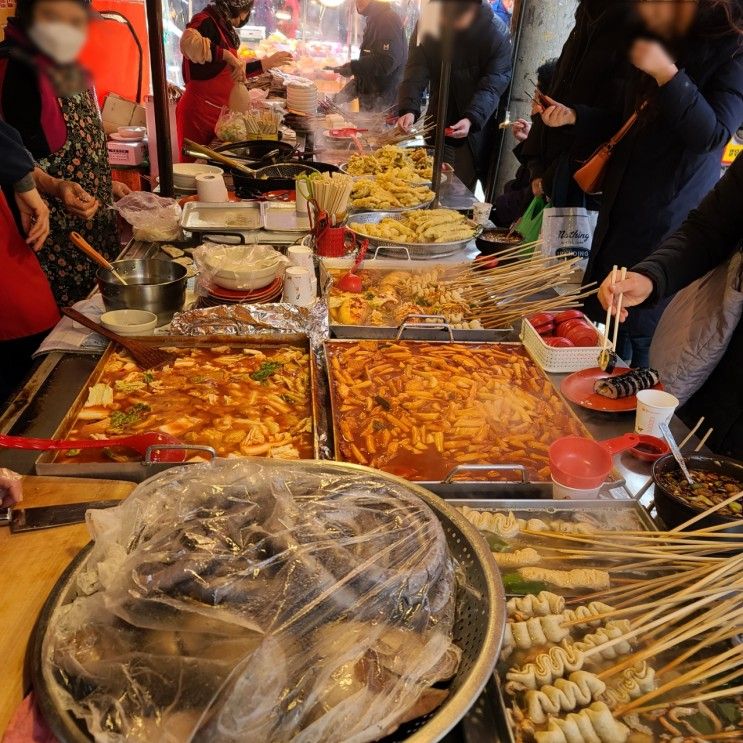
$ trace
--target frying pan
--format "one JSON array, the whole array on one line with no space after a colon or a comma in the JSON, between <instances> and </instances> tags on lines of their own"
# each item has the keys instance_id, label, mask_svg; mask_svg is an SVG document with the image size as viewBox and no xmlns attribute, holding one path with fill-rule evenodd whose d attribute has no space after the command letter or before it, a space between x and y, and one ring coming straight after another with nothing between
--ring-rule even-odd
<instances>
[{"instance_id":1,"label":"frying pan","mask_svg":"<svg viewBox=\"0 0 743 743\"><path fill-rule=\"evenodd\" d=\"M312 162L311 164L299 163L287 163L261 168L259 172L267 176L258 178L249 176L239 173L233 173L233 180L236 194L241 198L259 198L266 192L278 190L295 190L295 178L297 174L317 172L335 172L339 170L337 166L326 163ZM281 167L281 172L267 170L267 169ZM283 170L291 166L294 171Z\"/></svg>"},{"instance_id":2,"label":"frying pan","mask_svg":"<svg viewBox=\"0 0 743 743\"><path fill-rule=\"evenodd\" d=\"M604 482L611 471L613 455L632 448L639 443L639 436L635 434L626 434L623 436L598 442L588 438L576 436L567 436L556 440L549 448L549 461L552 475L557 482L570 488L579 489L589 489L598 487Z\"/></svg>"}]
</instances>

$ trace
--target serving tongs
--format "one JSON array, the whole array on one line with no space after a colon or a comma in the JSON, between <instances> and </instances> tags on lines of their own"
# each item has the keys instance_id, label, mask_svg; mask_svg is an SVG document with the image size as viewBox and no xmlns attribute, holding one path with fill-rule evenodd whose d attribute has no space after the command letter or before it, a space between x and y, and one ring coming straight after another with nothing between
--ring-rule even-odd
<instances>
[{"instance_id":1,"label":"serving tongs","mask_svg":"<svg viewBox=\"0 0 743 743\"><path fill-rule=\"evenodd\" d=\"M150 453L150 460L154 462L185 462L185 450L189 447L174 436L160 432L148 432L119 438L96 440L74 440L35 438L5 435L0 435L0 447L14 449L46 451L59 450L98 449L116 447L123 447L135 451L144 457L149 449Z\"/></svg>"},{"instance_id":2,"label":"serving tongs","mask_svg":"<svg viewBox=\"0 0 743 743\"><path fill-rule=\"evenodd\" d=\"M186 155L193 157L205 157L228 166L228 167L244 174L250 177L256 177L257 173L255 169L250 168L237 160L210 148L199 144L185 137L183 150Z\"/></svg>"},{"instance_id":3,"label":"serving tongs","mask_svg":"<svg viewBox=\"0 0 743 743\"><path fill-rule=\"evenodd\" d=\"M623 301L623 293L620 293L617 302L616 312L614 316L614 328L611 343L609 341L611 333L611 326L613 298L607 309L606 326L601 351L598 358L598 366L603 372L611 373L616 367L618 360L618 356L616 350L621 313ZM612 270L611 279L612 286L616 284L618 267L614 265ZM627 268L623 267L621 271L620 281L624 281L627 273Z\"/></svg>"},{"instance_id":4,"label":"serving tongs","mask_svg":"<svg viewBox=\"0 0 743 743\"><path fill-rule=\"evenodd\" d=\"M176 356L156 348L151 347L146 344L121 335L104 327L73 308L62 308L62 313L82 325L117 343L128 351L139 367L145 370L155 368L175 361Z\"/></svg>"}]
</instances>

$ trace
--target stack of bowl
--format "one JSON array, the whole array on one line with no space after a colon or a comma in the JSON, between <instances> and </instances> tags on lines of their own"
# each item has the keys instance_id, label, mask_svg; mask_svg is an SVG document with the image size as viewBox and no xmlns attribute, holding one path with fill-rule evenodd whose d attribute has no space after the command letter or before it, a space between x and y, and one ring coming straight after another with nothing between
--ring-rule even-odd
<instances>
[{"instance_id":1,"label":"stack of bowl","mask_svg":"<svg viewBox=\"0 0 743 743\"><path fill-rule=\"evenodd\" d=\"M309 115L314 115L318 107L318 90L315 84L310 82L305 83L292 81L286 84L287 94L287 108L292 112Z\"/></svg>"},{"instance_id":2,"label":"stack of bowl","mask_svg":"<svg viewBox=\"0 0 743 743\"><path fill-rule=\"evenodd\" d=\"M203 291L201 306L212 306L239 303L264 303L274 301L280 297L283 289L283 275L287 259L270 246L266 245L236 246L222 245L203 245L194 252L194 257L202 270L200 284Z\"/></svg>"}]
</instances>

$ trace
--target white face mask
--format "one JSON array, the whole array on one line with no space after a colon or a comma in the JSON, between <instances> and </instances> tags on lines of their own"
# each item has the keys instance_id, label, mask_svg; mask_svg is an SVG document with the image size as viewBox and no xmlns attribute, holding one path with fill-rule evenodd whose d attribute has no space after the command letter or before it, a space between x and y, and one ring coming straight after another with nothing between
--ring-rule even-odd
<instances>
[{"instance_id":1,"label":"white face mask","mask_svg":"<svg viewBox=\"0 0 743 743\"><path fill-rule=\"evenodd\" d=\"M41 51L59 64L69 64L76 60L87 38L86 32L64 22L37 22L32 25L28 32L29 37Z\"/></svg>"}]
</instances>

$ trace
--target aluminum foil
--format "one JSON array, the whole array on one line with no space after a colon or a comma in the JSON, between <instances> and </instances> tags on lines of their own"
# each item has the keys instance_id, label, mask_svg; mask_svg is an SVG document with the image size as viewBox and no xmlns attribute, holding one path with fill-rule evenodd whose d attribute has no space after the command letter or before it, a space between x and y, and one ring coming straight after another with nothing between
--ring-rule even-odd
<instances>
[{"instance_id":1,"label":"aluminum foil","mask_svg":"<svg viewBox=\"0 0 743 743\"><path fill-rule=\"evenodd\" d=\"M303 308L284 303L249 305L228 305L190 310L175 314L171 323L171 333L175 335L198 336L226 335L235 336L250 336L273 335L284 333L305 335L309 338L315 383L315 394L317 401L315 416L316 435L319 449L319 456L323 459L334 459L331 437L330 403L323 344L329 337L328 309L325 300L318 300L311 308Z\"/></svg>"},{"instance_id":2,"label":"aluminum foil","mask_svg":"<svg viewBox=\"0 0 743 743\"><path fill-rule=\"evenodd\" d=\"M305 334L309 337L312 348L316 351L321 348L324 340L329 337L328 312L326 303L320 299L311 308L303 308L283 303L249 305L245 304L229 305L190 310L175 314L171 324L172 334L193 336L212 335L228 335L243 336L276 334L284 332Z\"/></svg>"}]
</instances>

